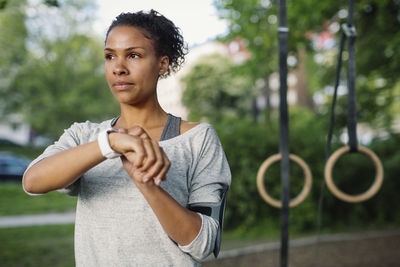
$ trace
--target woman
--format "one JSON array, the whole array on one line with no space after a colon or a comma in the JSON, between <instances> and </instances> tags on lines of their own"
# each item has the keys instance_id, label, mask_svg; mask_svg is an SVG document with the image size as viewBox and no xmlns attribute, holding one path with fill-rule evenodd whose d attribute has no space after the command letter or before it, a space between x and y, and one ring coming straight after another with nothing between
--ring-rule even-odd
<instances>
[{"instance_id":1,"label":"woman","mask_svg":"<svg viewBox=\"0 0 400 267\"><path fill-rule=\"evenodd\" d=\"M77 266L196 266L214 250L220 224L219 220L188 208L218 204L229 186L231 177L227 161L218 138L212 127L206 123L191 123L166 113L158 103L156 91L158 79L178 70L184 59L184 43L179 31L172 22L152 9L151 12L123 13L115 19L107 32L104 48L106 76L110 89L120 104L121 114L117 118L99 123L74 123L60 138L31 163L23 178L23 187L26 192L33 195L45 193L54 190L78 196L75 229L75 257Z\"/></svg>"}]
</instances>

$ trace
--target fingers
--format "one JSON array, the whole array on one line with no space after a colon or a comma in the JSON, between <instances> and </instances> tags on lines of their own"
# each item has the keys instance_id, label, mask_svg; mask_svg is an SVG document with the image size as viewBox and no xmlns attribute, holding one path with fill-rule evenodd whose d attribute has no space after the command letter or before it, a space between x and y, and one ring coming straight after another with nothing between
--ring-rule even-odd
<instances>
[{"instance_id":1,"label":"fingers","mask_svg":"<svg viewBox=\"0 0 400 267\"><path fill-rule=\"evenodd\" d=\"M166 179L166 174L170 166L170 163L168 158L162 148L158 146L157 142L153 141L152 140L153 147L155 154L156 159L149 169L148 168L147 172L144 178L149 179L153 178L156 184L159 185L162 181Z\"/></svg>"},{"instance_id":2,"label":"fingers","mask_svg":"<svg viewBox=\"0 0 400 267\"><path fill-rule=\"evenodd\" d=\"M154 176L155 183L158 185L163 181L166 180L166 175L171 165L169 160L164 151L163 151L161 147L160 149L163 157L163 161L164 163L162 167L158 173L158 174Z\"/></svg>"},{"instance_id":3,"label":"fingers","mask_svg":"<svg viewBox=\"0 0 400 267\"><path fill-rule=\"evenodd\" d=\"M157 156L155 152L154 145L151 139L147 138L141 138L142 143L145 151L145 158L144 158L142 166L139 169L139 171L145 172L146 171L154 164L156 163L159 158Z\"/></svg>"},{"instance_id":4,"label":"fingers","mask_svg":"<svg viewBox=\"0 0 400 267\"><path fill-rule=\"evenodd\" d=\"M131 148L124 153L124 157L122 158L124 166L128 164L126 161L130 162L133 166L134 170L132 169L128 172L134 179L143 183L153 179L155 184L159 185L161 181L166 180L166 174L170 167L170 162L163 149L159 146L157 142L151 139L144 129L138 126L136 126L123 131L123 132L137 138L131 140Z\"/></svg>"},{"instance_id":5,"label":"fingers","mask_svg":"<svg viewBox=\"0 0 400 267\"><path fill-rule=\"evenodd\" d=\"M145 172L141 172L136 168L134 166L129 160L128 158L133 157L131 156L135 153L131 152L127 152L126 155L121 156L121 158L123 166L128 174L136 181L139 181L140 183L144 183L148 182L148 179L145 179L144 176Z\"/></svg>"}]
</instances>

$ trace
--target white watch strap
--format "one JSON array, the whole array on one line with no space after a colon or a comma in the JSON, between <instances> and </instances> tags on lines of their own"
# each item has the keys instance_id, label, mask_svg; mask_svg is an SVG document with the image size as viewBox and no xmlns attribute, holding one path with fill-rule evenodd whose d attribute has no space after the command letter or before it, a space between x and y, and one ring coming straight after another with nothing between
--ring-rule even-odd
<instances>
[{"instance_id":1,"label":"white watch strap","mask_svg":"<svg viewBox=\"0 0 400 267\"><path fill-rule=\"evenodd\" d=\"M122 156L121 155L113 150L110 145L109 142L108 136L110 132L116 132L118 131L113 128L109 128L99 133L98 138L98 142L102 155L107 158L110 159L118 157Z\"/></svg>"}]
</instances>

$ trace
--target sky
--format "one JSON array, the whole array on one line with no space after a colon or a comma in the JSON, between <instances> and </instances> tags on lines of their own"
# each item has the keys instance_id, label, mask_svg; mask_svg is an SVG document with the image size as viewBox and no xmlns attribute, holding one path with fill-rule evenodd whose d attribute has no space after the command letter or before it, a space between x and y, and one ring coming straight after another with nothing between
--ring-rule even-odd
<instances>
[{"instance_id":1,"label":"sky","mask_svg":"<svg viewBox=\"0 0 400 267\"><path fill-rule=\"evenodd\" d=\"M182 30L183 36L189 47L206 42L208 40L213 39L218 35L224 34L227 29L226 23L222 20L218 19L216 10L212 4L213 0L125 0L96 0L99 10L97 15L98 19L95 25L95 31L102 35L104 35L108 27L116 16L123 12L134 12L142 10L147 10L154 9L171 20Z\"/></svg>"}]
</instances>

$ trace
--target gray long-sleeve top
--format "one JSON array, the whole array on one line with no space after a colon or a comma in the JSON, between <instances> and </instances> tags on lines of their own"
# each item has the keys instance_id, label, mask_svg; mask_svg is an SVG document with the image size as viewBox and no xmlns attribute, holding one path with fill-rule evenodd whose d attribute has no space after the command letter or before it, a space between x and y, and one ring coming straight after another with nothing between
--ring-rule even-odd
<instances>
[{"instance_id":1,"label":"gray long-sleeve top","mask_svg":"<svg viewBox=\"0 0 400 267\"><path fill-rule=\"evenodd\" d=\"M202 221L201 229L197 237L189 245L181 246L172 241L165 232L151 208L130 177L125 171L119 158L106 160L88 171L72 185L59 191L72 195L78 195L75 229L75 253L76 265L85 267L96 266L199 266L201 260L207 257L214 249L215 240L219 225L218 221L208 216L200 214ZM167 180L159 185L184 207L197 203L218 203L223 189L230 185L231 177L229 166L217 135L212 126L206 123L201 123L183 134L171 139L159 142L171 162L171 166L167 174ZM45 158L67 149L96 140L99 132L109 127L111 120L100 123L75 123L68 129L64 133L57 142L47 148L30 166Z\"/></svg>"}]
</instances>

